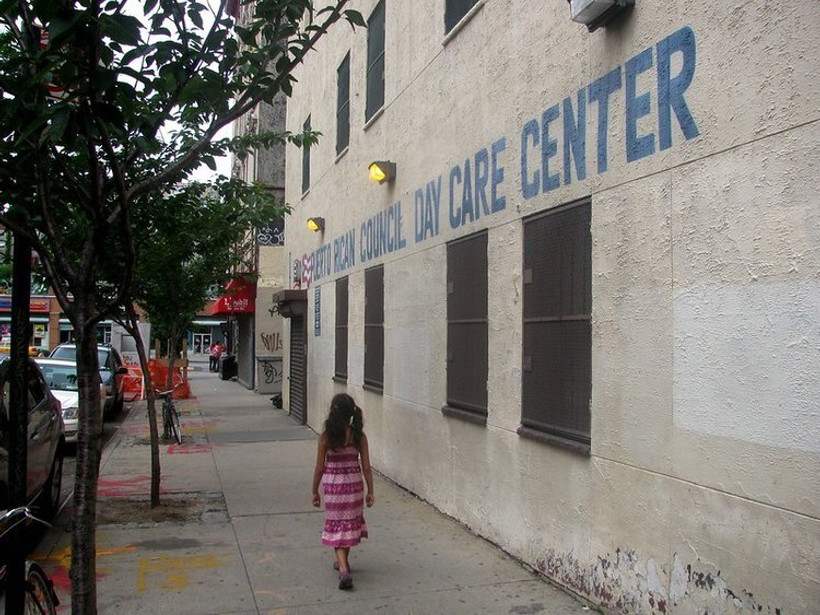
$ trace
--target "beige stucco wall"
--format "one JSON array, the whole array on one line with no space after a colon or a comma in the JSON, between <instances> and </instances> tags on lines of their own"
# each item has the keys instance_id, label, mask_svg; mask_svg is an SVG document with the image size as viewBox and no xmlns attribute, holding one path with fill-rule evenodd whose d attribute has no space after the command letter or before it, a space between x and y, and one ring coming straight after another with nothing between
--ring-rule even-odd
<instances>
[{"instance_id":1,"label":"beige stucco wall","mask_svg":"<svg viewBox=\"0 0 820 615\"><path fill-rule=\"evenodd\" d=\"M387 0L385 105L383 113L364 128L366 32L337 26L303 67L288 109L288 129L297 132L308 115L324 136L311 153L311 188L301 195L301 152L288 150L286 199L295 208L287 223L288 276L294 259L314 255L308 300L308 422L319 429L332 394L346 389L362 404L377 469L558 582L606 608L628 612L812 612L818 600L820 457L820 318L820 199L816 192L820 177L820 3L676 1L639 3L631 14L594 34L570 21L566 3L487 0L455 37L444 46L444 0L416 3ZM585 456L518 436L521 401L522 217L588 196L592 198L592 455ZM597 171L598 105L586 101L586 179L563 183L561 119L554 125L561 187L529 198L522 197L521 147L523 126L568 96L576 109L578 91L648 49L654 64L636 79L637 94L649 93L649 113L635 122L639 135L654 134L654 154L628 163L624 85L610 96L607 171ZM446 241L489 228L489 407L486 427L441 415L446 393ZM451 229L447 188L450 169L502 139L504 210ZM657 44L685 27L694 35L697 65L684 97L698 133L687 140L673 111L671 148L658 149ZM363 391L364 269L385 264L385 393ZM362 223L400 202L404 247L363 263L360 255ZM334 280L349 274L349 375L347 385L333 382ZM339 158L335 151L336 67L351 50L351 134L349 150ZM443 177L437 234L415 241L415 194ZM356 264L319 270L316 251L353 231ZM375 158L397 162L397 179L385 186L366 182L366 167ZM303 229L307 216L325 216L327 229L321 235ZM321 335L314 336L314 288L321 287ZM351 2L368 17L375 1ZM537 167L537 152L530 147L528 174ZM680 54L673 56L671 74L681 72Z\"/></svg>"},{"instance_id":2,"label":"beige stucco wall","mask_svg":"<svg viewBox=\"0 0 820 615\"><path fill-rule=\"evenodd\" d=\"M259 246L259 275L255 308L255 367L256 371L255 386L256 391L262 394L282 393L284 378L283 356L284 352L284 319L278 314L278 310L273 301L273 295L287 286L284 272L286 257L285 248L280 246Z\"/></svg>"}]
</instances>

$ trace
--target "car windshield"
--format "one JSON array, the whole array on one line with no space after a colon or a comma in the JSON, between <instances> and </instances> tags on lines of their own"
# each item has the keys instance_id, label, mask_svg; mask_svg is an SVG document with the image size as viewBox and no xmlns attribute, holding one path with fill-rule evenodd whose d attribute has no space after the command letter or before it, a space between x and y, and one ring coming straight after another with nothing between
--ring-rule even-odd
<instances>
[{"instance_id":1,"label":"car windshield","mask_svg":"<svg viewBox=\"0 0 820 615\"><path fill-rule=\"evenodd\" d=\"M53 358L68 359L72 360L76 359L76 346L59 346L53 350L51 357ZM108 349L98 348L98 362L101 369L106 369L106 365L108 358Z\"/></svg>"},{"instance_id":2,"label":"car windshield","mask_svg":"<svg viewBox=\"0 0 820 615\"><path fill-rule=\"evenodd\" d=\"M75 366L49 365L40 365L41 371L51 390L78 391L78 384Z\"/></svg>"}]
</instances>

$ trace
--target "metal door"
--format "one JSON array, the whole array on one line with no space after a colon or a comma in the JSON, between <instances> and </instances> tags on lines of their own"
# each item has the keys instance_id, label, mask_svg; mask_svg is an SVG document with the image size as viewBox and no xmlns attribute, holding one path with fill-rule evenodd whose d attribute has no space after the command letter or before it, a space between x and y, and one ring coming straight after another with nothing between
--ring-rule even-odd
<instances>
[{"instance_id":1,"label":"metal door","mask_svg":"<svg viewBox=\"0 0 820 615\"><path fill-rule=\"evenodd\" d=\"M290 386L289 413L302 424L306 424L306 386L307 364L307 349L305 325L305 317L294 315L291 319L290 352Z\"/></svg>"}]
</instances>

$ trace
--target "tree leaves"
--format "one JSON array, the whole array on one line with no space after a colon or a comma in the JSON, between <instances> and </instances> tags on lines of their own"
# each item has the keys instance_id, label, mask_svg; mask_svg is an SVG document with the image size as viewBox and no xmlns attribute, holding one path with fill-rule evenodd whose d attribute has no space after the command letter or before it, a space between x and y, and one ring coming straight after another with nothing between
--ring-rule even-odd
<instances>
[{"instance_id":1,"label":"tree leaves","mask_svg":"<svg viewBox=\"0 0 820 615\"><path fill-rule=\"evenodd\" d=\"M141 22L138 18L120 13L102 14L99 19L100 30L103 35L109 37L111 41L125 45L136 45L141 42L143 27Z\"/></svg>"},{"instance_id":2,"label":"tree leaves","mask_svg":"<svg viewBox=\"0 0 820 615\"><path fill-rule=\"evenodd\" d=\"M325 0L318 11L311 0L256 0L247 21L237 26L219 11L215 17L203 2L165 0L82 2L59 0L0 0L0 90L0 193L9 206L0 211L0 224L32 239L54 291L76 329L86 357L93 357L93 326L131 296L151 307L151 321L187 317L202 305L202 289L214 285L244 252L245 231L282 214L285 206L273 203L266 189L225 180L209 190L179 185L197 165L230 147L241 153L251 147L288 141L305 147L315 142L319 133L259 135L256 140L211 142L218 130L261 101L270 101L278 91L292 92L293 70L327 30L341 19L356 28L365 25L359 13L345 9L349 0ZM77 501L72 539L72 609L77 613L95 612L93 507L84 498ZM78 467L84 496L94 501L98 459L88 424L83 423ZM89 399L82 397L83 416L94 416ZM86 374L96 373L93 365L82 364Z\"/></svg>"}]
</instances>

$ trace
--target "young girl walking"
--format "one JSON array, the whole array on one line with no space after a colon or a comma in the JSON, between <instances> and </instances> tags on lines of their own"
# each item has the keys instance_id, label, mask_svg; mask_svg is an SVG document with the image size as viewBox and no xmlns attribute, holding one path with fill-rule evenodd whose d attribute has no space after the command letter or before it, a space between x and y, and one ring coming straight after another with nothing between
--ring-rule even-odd
<instances>
[{"instance_id":1,"label":"young girl walking","mask_svg":"<svg viewBox=\"0 0 820 615\"><path fill-rule=\"evenodd\" d=\"M370 508L374 502L373 482L367 438L363 430L363 413L349 394L337 394L332 400L329 414L319 441L312 487L312 502L314 507L320 507L319 485L322 484L325 500L325 522L321 543L335 549L336 561L333 567L339 571L339 589L350 589L353 585L349 563L350 548L359 544L361 539L368 537L368 530L363 514L364 502ZM364 494L364 481L367 487L366 498Z\"/></svg>"}]
</instances>

